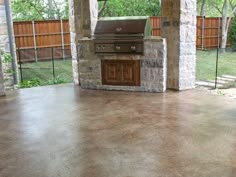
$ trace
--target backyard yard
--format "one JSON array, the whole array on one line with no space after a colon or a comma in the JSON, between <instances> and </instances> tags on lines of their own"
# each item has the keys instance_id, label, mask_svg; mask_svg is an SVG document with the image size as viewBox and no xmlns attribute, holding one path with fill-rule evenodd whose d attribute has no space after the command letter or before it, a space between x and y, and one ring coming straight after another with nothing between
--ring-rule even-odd
<instances>
[{"instance_id":1,"label":"backyard yard","mask_svg":"<svg viewBox=\"0 0 236 177\"><path fill-rule=\"evenodd\" d=\"M53 66L52 61L39 62L35 63L28 63L22 64L22 72L23 82L20 87L27 87L45 85L65 83L69 83L72 82L72 67L71 60L67 59L68 60L56 60L54 65L55 71L55 80L53 74ZM198 81L211 81L215 79L216 59L217 53L215 49L211 51L197 51L197 72L196 77ZM236 52L226 52L224 53L219 53L219 63L218 76L228 75L236 77Z\"/></svg>"},{"instance_id":2,"label":"backyard yard","mask_svg":"<svg viewBox=\"0 0 236 177\"><path fill-rule=\"evenodd\" d=\"M213 51L197 51L197 74L196 76L197 80L202 81L206 81L213 80L215 79L216 67L216 61L217 51L215 50L211 50ZM236 52L227 52L223 53L219 53L218 75L219 76L227 75L234 76L236 77Z\"/></svg>"},{"instance_id":3,"label":"backyard yard","mask_svg":"<svg viewBox=\"0 0 236 177\"><path fill-rule=\"evenodd\" d=\"M54 75L53 72L53 65L52 61L48 61L33 63L26 63L22 64L22 82L20 86L20 87L24 88L25 87L29 87L47 85L64 83L68 83L72 82L72 66L71 59L67 59L65 60L55 60L54 65Z\"/></svg>"}]
</instances>

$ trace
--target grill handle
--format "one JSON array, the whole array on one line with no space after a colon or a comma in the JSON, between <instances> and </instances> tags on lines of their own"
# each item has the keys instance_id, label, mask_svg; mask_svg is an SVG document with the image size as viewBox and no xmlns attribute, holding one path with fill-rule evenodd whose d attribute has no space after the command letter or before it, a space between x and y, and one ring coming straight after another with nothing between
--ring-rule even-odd
<instances>
[{"instance_id":1,"label":"grill handle","mask_svg":"<svg viewBox=\"0 0 236 177\"><path fill-rule=\"evenodd\" d=\"M137 47L136 49L136 46L131 46L131 50L134 51L136 51Z\"/></svg>"},{"instance_id":2,"label":"grill handle","mask_svg":"<svg viewBox=\"0 0 236 177\"><path fill-rule=\"evenodd\" d=\"M118 46L115 46L116 51L117 50L121 50L121 47L117 45Z\"/></svg>"}]
</instances>

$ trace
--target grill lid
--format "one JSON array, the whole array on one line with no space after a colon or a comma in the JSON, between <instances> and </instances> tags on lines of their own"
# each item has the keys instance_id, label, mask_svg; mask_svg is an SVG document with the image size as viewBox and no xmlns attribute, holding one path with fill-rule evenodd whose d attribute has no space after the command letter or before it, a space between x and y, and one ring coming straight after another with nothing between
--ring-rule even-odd
<instances>
[{"instance_id":1,"label":"grill lid","mask_svg":"<svg viewBox=\"0 0 236 177\"><path fill-rule=\"evenodd\" d=\"M97 23L95 30L95 36L104 35L108 35L106 36L113 35L118 35L120 36L128 34L147 36L150 36L151 34L151 29L149 17L143 16L134 16L132 17L108 17L100 18Z\"/></svg>"}]
</instances>

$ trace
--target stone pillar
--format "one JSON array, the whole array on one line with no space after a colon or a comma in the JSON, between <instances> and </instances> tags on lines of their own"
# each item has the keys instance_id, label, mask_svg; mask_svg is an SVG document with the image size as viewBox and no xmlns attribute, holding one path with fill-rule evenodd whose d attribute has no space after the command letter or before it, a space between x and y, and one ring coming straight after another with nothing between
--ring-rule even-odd
<instances>
[{"instance_id":1,"label":"stone pillar","mask_svg":"<svg viewBox=\"0 0 236 177\"><path fill-rule=\"evenodd\" d=\"M97 0L69 0L69 17L70 15L69 21L70 25L71 41L72 58L73 74L74 82L75 84L79 84L78 63L79 58L78 51L78 40L84 38L91 38L94 32L95 27L96 25L98 14L98 5Z\"/></svg>"},{"instance_id":2,"label":"stone pillar","mask_svg":"<svg viewBox=\"0 0 236 177\"><path fill-rule=\"evenodd\" d=\"M162 28L161 32L162 36L167 39L167 46L168 56L167 63L168 61L167 87L171 89L182 90L190 89L195 87L196 53L196 0L162 0Z\"/></svg>"},{"instance_id":3,"label":"stone pillar","mask_svg":"<svg viewBox=\"0 0 236 177\"><path fill-rule=\"evenodd\" d=\"M13 27L13 23L10 15L10 18L9 16L12 25L7 25L6 6L9 5L9 12L10 10L10 4L7 4L6 5L4 0L0 0L0 51L2 51L7 54L11 55L11 56L14 61L16 57L15 44L14 36L12 40L13 42L10 44L10 40L8 31L10 30L12 31L14 30L10 27ZM4 77L5 84L6 88L13 88L14 84L14 78L13 74L13 65L16 69L18 67L16 66L12 64L12 61L8 61L6 62L2 62L2 69ZM18 72L16 71L16 73L15 71L16 77ZM12 49L12 53L11 54L11 49ZM12 46L12 48L10 46L11 44ZM12 55L13 52L13 57ZM2 59L3 61L3 56ZM11 71L12 71L12 72L8 72ZM10 1L8 2L10 3Z\"/></svg>"},{"instance_id":4,"label":"stone pillar","mask_svg":"<svg viewBox=\"0 0 236 177\"><path fill-rule=\"evenodd\" d=\"M8 36L5 34L7 34L6 27L6 21L2 19L5 15L5 11L4 0L0 0L0 52L4 47L4 42L2 41L6 41ZM3 77L2 62L1 55L0 58L0 96L4 95L5 94L4 91L4 81Z\"/></svg>"}]
</instances>

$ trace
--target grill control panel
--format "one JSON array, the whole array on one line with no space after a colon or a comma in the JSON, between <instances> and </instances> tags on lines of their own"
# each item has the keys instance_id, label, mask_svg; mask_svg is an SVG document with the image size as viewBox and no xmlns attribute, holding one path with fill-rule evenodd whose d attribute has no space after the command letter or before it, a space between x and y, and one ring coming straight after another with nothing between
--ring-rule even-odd
<instances>
[{"instance_id":1,"label":"grill control panel","mask_svg":"<svg viewBox=\"0 0 236 177\"><path fill-rule=\"evenodd\" d=\"M110 44L102 43L95 43L95 53L101 53L99 54L106 53L118 53L123 54L121 53L130 54L142 54L143 52L143 43L108 43Z\"/></svg>"}]
</instances>

